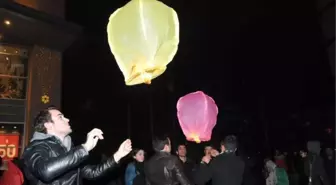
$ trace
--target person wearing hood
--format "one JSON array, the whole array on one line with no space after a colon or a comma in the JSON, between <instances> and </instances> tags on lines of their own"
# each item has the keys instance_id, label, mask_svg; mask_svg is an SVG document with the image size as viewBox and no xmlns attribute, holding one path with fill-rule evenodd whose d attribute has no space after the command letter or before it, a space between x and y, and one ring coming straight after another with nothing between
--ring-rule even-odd
<instances>
[{"instance_id":1,"label":"person wearing hood","mask_svg":"<svg viewBox=\"0 0 336 185\"><path fill-rule=\"evenodd\" d=\"M103 140L103 132L99 129L95 128L88 133L86 142L79 146L73 146L69 135L72 131L67 118L58 110L54 107L50 107L39 112L35 119L34 126L35 134L34 132L33 137L27 147L26 147L22 156L24 173L30 184L43 185L61 184L64 185L82 185L82 178L89 179L95 179L107 173L111 169L115 168L120 159L127 155L132 149L131 141L128 139L123 142L116 153L100 164L96 165L85 165L84 161L88 158L89 152L97 146L98 140Z\"/></svg>"},{"instance_id":2,"label":"person wearing hood","mask_svg":"<svg viewBox=\"0 0 336 185\"><path fill-rule=\"evenodd\" d=\"M311 141L307 142L308 155L305 160L304 163L304 167L305 173L308 178L309 185L330 185L330 182L324 166L324 162L320 154L321 149L319 141Z\"/></svg>"}]
</instances>

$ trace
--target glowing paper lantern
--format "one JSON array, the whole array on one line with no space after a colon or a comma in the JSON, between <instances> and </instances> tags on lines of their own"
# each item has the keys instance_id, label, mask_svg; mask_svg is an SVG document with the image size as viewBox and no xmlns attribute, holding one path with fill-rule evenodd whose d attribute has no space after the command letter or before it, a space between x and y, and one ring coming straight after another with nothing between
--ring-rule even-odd
<instances>
[{"instance_id":1,"label":"glowing paper lantern","mask_svg":"<svg viewBox=\"0 0 336 185\"><path fill-rule=\"evenodd\" d=\"M171 62L177 51L179 40L179 22L176 12L171 8L156 0L132 0L123 7L118 9L110 16L108 26L107 24L108 41L112 52L116 60L118 65L124 76L126 85L134 85L143 83L150 84L151 80L162 74L166 70L166 66Z\"/></svg>"},{"instance_id":2,"label":"glowing paper lantern","mask_svg":"<svg viewBox=\"0 0 336 185\"><path fill-rule=\"evenodd\" d=\"M205 94L201 90L193 93L188 94L180 98L177 103L177 114L179 122L184 134L189 141L194 141L199 144L202 141L209 141L211 138L212 130L216 124L217 120L218 110L217 106L215 102L212 98Z\"/></svg>"}]
</instances>

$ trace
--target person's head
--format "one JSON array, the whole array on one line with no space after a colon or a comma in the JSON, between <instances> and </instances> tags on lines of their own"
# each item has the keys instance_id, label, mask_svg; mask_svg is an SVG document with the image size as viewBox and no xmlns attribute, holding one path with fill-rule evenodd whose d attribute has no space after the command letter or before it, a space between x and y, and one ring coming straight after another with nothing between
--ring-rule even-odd
<instances>
[{"instance_id":1,"label":"person's head","mask_svg":"<svg viewBox=\"0 0 336 185\"><path fill-rule=\"evenodd\" d=\"M57 108L53 107L47 107L49 108L43 110L39 112L35 119L34 124L34 130L37 132L59 136L64 137L72 132L71 128L69 124L69 119L65 118L64 116Z\"/></svg>"},{"instance_id":2,"label":"person's head","mask_svg":"<svg viewBox=\"0 0 336 185\"><path fill-rule=\"evenodd\" d=\"M333 154L333 150L330 148L326 148L325 152L328 157L335 155Z\"/></svg>"},{"instance_id":3,"label":"person's head","mask_svg":"<svg viewBox=\"0 0 336 185\"><path fill-rule=\"evenodd\" d=\"M138 162L143 162L145 159L145 153L143 149L133 149L131 154L134 160L136 160Z\"/></svg>"},{"instance_id":4,"label":"person's head","mask_svg":"<svg viewBox=\"0 0 336 185\"><path fill-rule=\"evenodd\" d=\"M237 141L236 136L232 135L228 135L230 136L226 136L224 140L221 143L221 148L222 152L231 153L236 151L237 149Z\"/></svg>"},{"instance_id":5,"label":"person's head","mask_svg":"<svg viewBox=\"0 0 336 185\"><path fill-rule=\"evenodd\" d=\"M307 144L307 149L309 153L315 154L319 155L321 150L320 142L315 140L311 141L308 141Z\"/></svg>"},{"instance_id":6,"label":"person's head","mask_svg":"<svg viewBox=\"0 0 336 185\"><path fill-rule=\"evenodd\" d=\"M211 156L211 152L213 148L212 146L205 146L204 150L204 154L207 155Z\"/></svg>"},{"instance_id":7,"label":"person's head","mask_svg":"<svg viewBox=\"0 0 336 185\"><path fill-rule=\"evenodd\" d=\"M186 145L182 144L178 145L176 153L179 157L186 157L187 153Z\"/></svg>"},{"instance_id":8,"label":"person's head","mask_svg":"<svg viewBox=\"0 0 336 185\"><path fill-rule=\"evenodd\" d=\"M171 143L169 138L167 137L155 137L152 142L153 147L154 151L159 152L161 151L170 153L171 151Z\"/></svg>"}]
</instances>

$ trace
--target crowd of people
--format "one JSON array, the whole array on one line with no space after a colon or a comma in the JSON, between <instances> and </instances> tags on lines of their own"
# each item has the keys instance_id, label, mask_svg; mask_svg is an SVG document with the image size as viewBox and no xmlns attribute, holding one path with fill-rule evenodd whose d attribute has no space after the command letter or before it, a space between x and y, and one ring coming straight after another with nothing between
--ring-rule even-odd
<instances>
[{"instance_id":1,"label":"crowd of people","mask_svg":"<svg viewBox=\"0 0 336 185\"><path fill-rule=\"evenodd\" d=\"M330 148L324 150L325 155L320 155L321 147L319 141L308 141L306 150L291 153L276 151L274 156L263 159L263 163L258 167L259 162L255 158L245 157L239 154L237 137L233 135L226 136L220 144L219 151L211 146L205 146L203 157L195 160L188 157L187 144L179 144L173 152L170 137L154 137L152 143L155 154L146 160L146 153L144 149L132 149L132 140L126 139L111 157L107 157L100 163L96 165L86 164L89 154L103 138L103 132L96 128L88 132L86 142L78 146L74 146L69 135L72 131L67 118L56 107L50 107L39 112L35 119L34 126L35 133L19 160L7 161L1 161L0 170L0 185L82 185L84 179L89 179L93 182L117 172L111 169L121 169L120 160L126 156L131 155L133 159L127 166L121 182L113 182L108 184L142 185L243 185L335 185L335 157L334 150Z\"/></svg>"}]
</instances>

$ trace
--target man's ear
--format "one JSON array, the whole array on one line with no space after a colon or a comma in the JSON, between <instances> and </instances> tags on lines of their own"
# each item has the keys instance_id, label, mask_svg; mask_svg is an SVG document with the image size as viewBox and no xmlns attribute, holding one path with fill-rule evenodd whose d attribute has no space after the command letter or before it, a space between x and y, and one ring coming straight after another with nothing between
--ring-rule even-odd
<instances>
[{"instance_id":1,"label":"man's ear","mask_svg":"<svg viewBox=\"0 0 336 185\"><path fill-rule=\"evenodd\" d=\"M51 122L47 122L45 123L44 124L45 128L48 130L49 128L49 131L52 127L52 123Z\"/></svg>"}]
</instances>

